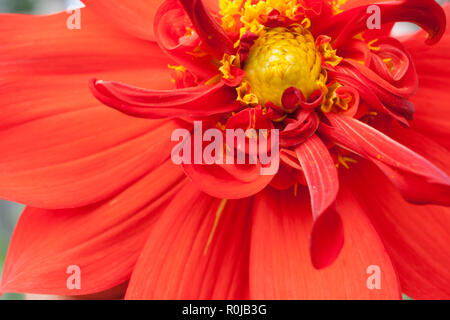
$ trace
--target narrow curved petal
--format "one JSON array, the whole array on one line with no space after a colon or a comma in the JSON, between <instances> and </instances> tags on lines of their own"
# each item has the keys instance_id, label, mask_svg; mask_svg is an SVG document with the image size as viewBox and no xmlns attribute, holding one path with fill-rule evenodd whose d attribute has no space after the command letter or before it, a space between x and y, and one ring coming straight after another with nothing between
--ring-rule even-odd
<instances>
[{"instance_id":1,"label":"narrow curved petal","mask_svg":"<svg viewBox=\"0 0 450 320\"><path fill-rule=\"evenodd\" d=\"M380 9L381 24L387 24L401 21L410 22L418 25L428 33L428 37L426 43L431 45L437 43L445 32L446 19L445 14L440 5L435 0L404 0L402 1L381 3L377 4ZM333 46L338 47L344 43L348 39L360 32L367 30L367 21L372 14L367 12L368 4L363 6L352 8L334 16L314 30L315 35L325 34L335 39Z\"/></svg>"},{"instance_id":2,"label":"narrow curved petal","mask_svg":"<svg viewBox=\"0 0 450 320\"><path fill-rule=\"evenodd\" d=\"M117 82L92 79L89 85L94 96L101 102L110 107L129 115L142 118L149 118L154 119L180 117L192 117L207 116L232 111L237 109L239 105L236 101L236 93L234 89L226 86L222 81L215 85L202 85L195 87L167 90L153 90L140 88Z\"/></svg>"},{"instance_id":3,"label":"narrow curved petal","mask_svg":"<svg viewBox=\"0 0 450 320\"><path fill-rule=\"evenodd\" d=\"M95 76L108 77L158 89L167 89L172 86L166 64L170 63L155 43L151 43L131 38L112 29L99 20L87 7L81 10L83 21L82 30L70 30L65 27L67 13L46 16L0 15L0 91L2 120L0 124L0 148L5 151L0 158L0 197L38 207L51 209L83 206L109 197L158 165L170 154L170 133L179 125L169 122L134 119L107 108L95 100L88 87L88 78Z\"/></svg>"},{"instance_id":4,"label":"narrow curved petal","mask_svg":"<svg viewBox=\"0 0 450 320\"><path fill-rule=\"evenodd\" d=\"M213 198L202 193L192 184L187 184L179 193L154 225L151 234L133 273L125 299L248 299L248 249L250 233L249 218L251 199L226 201Z\"/></svg>"},{"instance_id":5,"label":"narrow curved petal","mask_svg":"<svg viewBox=\"0 0 450 320\"><path fill-rule=\"evenodd\" d=\"M350 150L368 159L377 165L400 191L407 201L420 204L431 203L446 205L450 205L450 179L446 173L418 154L371 127L355 119L343 116L328 114L327 117L333 126L321 125L321 131L333 140L340 146Z\"/></svg>"},{"instance_id":6,"label":"narrow curved petal","mask_svg":"<svg viewBox=\"0 0 450 320\"><path fill-rule=\"evenodd\" d=\"M164 165L147 175L119 194L102 202L82 208L55 210L47 210L27 207L21 217L12 238L4 268L0 291L60 295L83 295L101 292L121 284L129 280L132 270L149 235L150 227L179 190L185 178L183 172L168 160ZM80 289L70 289L67 285L67 280L74 271L67 272L69 266L78 266L80 271Z\"/></svg>"},{"instance_id":7,"label":"narrow curved petal","mask_svg":"<svg viewBox=\"0 0 450 320\"><path fill-rule=\"evenodd\" d=\"M252 214L252 225L250 255L250 298L255 299L397 299L401 298L397 277L390 260L379 238L362 209L354 201L348 200L347 195L340 195L337 199L345 229L345 244L337 260L328 268L317 270L312 266L309 256L309 238L312 220L308 197L306 193L299 193L296 197L288 192L271 190L266 190L255 197L254 206ZM368 268L373 265L378 266L381 273L381 289L369 289L367 283L371 283L369 278L372 274L367 272Z\"/></svg>"},{"instance_id":8,"label":"narrow curved petal","mask_svg":"<svg viewBox=\"0 0 450 320\"><path fill-rule=\"evenodd\" d=\"M197 33L193 29L193 27L184 9L178 1L170 0L165 0L156 12L154 22L155 38L158 44L164 52L179 64L186 68L202 79L207 80L219 73L217 66L213 61L214 57L207 53L199 51L201 40Z\"/></svg>"},{"instance_id":9,"label":"narrow curved petal","mask_svg":"<svg viewBox=\"0 0 450 320\"><path fill-rule=\"evenodd\" d=\"M450 260L448 245L450 241L450 209L438 206L418 206L406 202L398 192L376 167L362 160L359 164L352 165L351 169L344 173L343 181L353 192L355 199L372 220L398 272L403 292L414 299L450 299L450 273L448 267ZM442 152L435 155L447 157L448 166L448 151ZM428 140L431 144L430 153L436 151L432 141Z\"/></svg>"},{"instance_id":10,"label":"narrow curved petal","mask_svg":"<svg viewBox=\"0 0 450 320\"><path fill-rule=\"evenodd\" d=\"M450 149L450 109L447 102L450 97L450 79L447 74L450 74L450 33L447 31L439 43L432 47L427 47L422 45L423 31L420 31L408 39L403 43L411 54L419 77L419 88L416 94L409 99L415 104L414 121L411 122L411 127L432 138L440 144ZM449 23L450 11L450 5L443 6L447 16L447 23Z\"/></svg>"},{"instance_id":11,"label":"narrow curved petal","mask_svg":"<svg viewBox=\"0 0 450 320\"><path fill-rule=\"evenodd\" d=\"M334 205L339 189L339 182L336 167L327 147L315 134L295 149L307 182L311 199L312 212L314 219L314 224L311 233L311 244L310 248L312 264L317 268L323 268L330 265L338 256L344 242L344 233L341 219Z\"/></svg>"}]
</instances>

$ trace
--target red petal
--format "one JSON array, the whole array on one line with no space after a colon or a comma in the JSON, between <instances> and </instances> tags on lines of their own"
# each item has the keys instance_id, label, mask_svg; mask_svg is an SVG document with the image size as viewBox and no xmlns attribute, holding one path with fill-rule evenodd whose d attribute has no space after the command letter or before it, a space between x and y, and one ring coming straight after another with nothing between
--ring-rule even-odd
<instances>
[{"instance_id":1,"label":"red petal","mask_svg":"<svg viewBox=\"0 0 450 320\"><path fill-rule=\"evenodd\" d=\"M227 201L224 206L224 202L205 195L198 191L193 184L189 184L181 190L178 195L154 225L147 243L133 273L125 299L248 299L248 248L250 232L248 223L251 200Z\"/></svg>"},{"instance_id":2,"label":"red petal","mask_svg":"<svg viewBox=\"0 0 450 320\"><path fill-rule=\"evenodd\" d=\"M323 268L331 264L337 257L344 243L342 222L333 205L337 196L339 185L336 167L332 158L325 144L315 134L295 149L307 182L311 199L311 204L314 221L313 228L311 234L311 257L314 267L319 268Z\"/></svg>"},{"instance_id":3,"label":"red petal","mask_svg":"<svg viewBox=\"0 0 450 320\"><path fill-rule=\"evenodd\" d=\"M209 195L220 198L237 199L247 197L255 194L263 189L269 184L274 175L261 175L261 165L227 164L214 164L210 165L200 164L185 164L184 169L186 174L196 185L196 186Z\"/></svg>"},{"instance_id":4,"label":"red petal","mask_svg":"<svg viewBox=\"0 0 450 320\"><path fill-rule=\"evenodd\" d=\"M331 114L327 114L327 117L330 121L333 127L321 125L320 130L332 139L339 145L361 155L375 163L388 177L396 186L407 200L416 203L425 203L450 204L450 179L445 173L430 162L421 156L369 126L357 120L348 117Z\"/></svg>"},{"instance_id":5,"label":"red petal","mask_svg":"<svg viewBox=\"0 0 450 320\"><path fill-rule=\"evenodd\" d=\"M183 172L168 160L164 165L139 180L127 189L112 198L94 205L75 209L51 210L37 209L28 207L21 216L13 236L5 263L1 287L1 292L17 292L62 295L82 295L96 293L106 290L129 280L133 268L149 235L149 228L179 189L179 185L184 178ZM79 266L81 273L81 290L69 290L66 284L69 276L66 272L70 265Z\"/></svg>"},{"instance_id":6,"label":"red petal","mask_svg":"<svg viewBox=\"0 0 450 320\"><path fill-rule=\"evenodd\" d=\"M388 180L374 167L362 161L345 172L345 176L342 177L345 185L351 188L355 200L371 218L398 272L403 292L414 299L450 299L450 273L448 267L450 263L450 256L448 248L450 241L450 209L437 206L418 206L406 202ZM435 157L443 156L447 158L447 167L449 163L448 151L441 150ZM427 140L432 147L430 154L436 151L431 140ZM422 141L415 141L425 145Z\"/></svg>"},{"instance_id":7,"label":"red petal","mask_svg":"<svg viewBox=\"0 0 450 320\"><path fill-rule=\"evenodd\" d=\"M83 3L90 9L96 12L103 20L109 24L112 24L119 29L124 31L136 37L147 40L154 40L153 31L153 18L158 7L162 0L135 0L131 1L115 0L84 0Z\"/></svg>"},{"instance_id":8,"label":"red petal","mask_svg":"<svg viewBox=\"0 0 450 320\"><path fill-rule=\"evenodd\" d=\"M232 41L218 23L214 19L208 11L202 0L179 0L190 18L195 29L205 45L207 45L218 58L221 59L224 53L231 54L235 53L234 45Z\"/></svg>"},{"instance_id":9,"label":"red petal","mask_svg":"<svg viewBox=\"0 0 450 320\"><path fill-rule=\"evenodd\" d=\"M109 197L157 166L170 155L170 134L179 124L134 119L104 107L93 98L88 87L88 79L95 75L114 78L160 89L167 89L170 85L166 59L156 44L130 38L123 34L114 32L86 8L81 10L83 27L80 31L63 28L67 19L66 13L48 16L0 15L0 91L2 120L0 126L0 149L9 151L0 158L0 197L42 208L63 208L86 205Z\"/></svg>"},{"instance_id":10,"label":"red petal","mask_svg":"<svg viewBox=\"0 0 450 320\"><path fill-rule=\"evenodd\" d=\"M401 297L396 275L388 256L378 236L362 210L355 202L347 201L347 197L342 197L338 202L345 229L345 243L341 253L338 258L330 267L320 270L314 269L310 262L309 255L309 238L312 221L308 198L306 193L299 193L296 198L293 193L266 189L255 197L252 218L250 257L250 298L255 299L397 299ZM367 286L368 277L367 268L372 265L377 265L381 271L381 289L370 290Z\"/></svg>"},{"instance_id":11,"label":"red petal","mask_svg":"<svg viewBox=\"0 0 450 320\"><path fill-rule=\"evenodd\" d=\"M235 101L236 93L234 89L225 85L223 82L211 86L203 85L187 88L168 90L151 90L136 87L117 82L92 79L90 82L90 88L94 96L104 104L129 115L144 118L150 118L154 119L163 118L199 116L207 116L220 113L229 112L237 109L240 105Z\"/></svg>"},{"instance_id":12,"label":"red petal","mask_svg":"<svg viewBox=\"0 0 450 320\"><path fill-rule=\"evenodd\" d=\"M391 57L391 60L396 61L396 59L392 53L402 54L402 65L398 64L395 72L398 79L394 79L390 71L382 70L386 72L382 73L378 70L373 70L354 61L347 59L332 71L329 72L330 77L346 85L353 87L357 89L364 101L375 109L385 113L406 124L407 123L404 119L412 120L414 111L414 107L412 103L407 100L416 90L418 85L418 81L415 69L409 57L403 50L403 46L396 40L392 38L385 38L380 41L380 45L383 49L383 55ZM376 56L371 59L373 65L380 57Z\"/></svg>"},{"instance_id":13,"label":"red petal","mask_svg":"<svg viewBox=\"0 0 450 320\"><path fill-rule=\"evenodd\" d=\"M431 137L440 144L450 149L450 110L447 103L442 102L450 100L450 78L446 75L450 74L450 33L446 32L441 40L436 46L430 47L423 46L420 40L423 38L423 32L419 32L407 40L404 44L411 53L419 78L419 88L417 92L411 99L415 106L414 121L411 122L411 126L422 133ZM447 14L447 20L449 20L450 14L450 5L447 4L444 8Z\"/></svg>"},{"instance_id":14,"label":"red petal","mask_svg":"<svg viewBox=\"0 0 450 320\"><path fill-rule=\"evenodd\" d=\"M201 40L196 32L188 32L188 28L193 28L186 13L178 1L168 0L163 2L156 13L154 23L155 37L159 45L165 53L173 59L179 64L183 66L203 79L209 79L218 73L217 66L213 64L213 57L208 54L203 56L194 54L196 49L200 46Z\"/></svg>"},{"instance_id":15,"label":"red petal","mask_svg":"<svg viewBox=\"0 0 450 320\"><path fill-rule=\"evenodd\" d=\"M410 22L418 25L429 33L426 44L433 44L437 43L445 32L446 19L445 14L440 5L435 0L404 0L399 2L383 3L377 4L380 9L381 24L386 24L401 21ZM320 25L314 32L316 36L323 34L330 36L335 39L333 46L338 47L344 43L348 39L360 32L367 30L367 20L373 13L367 13L368 4L363 6L354 8L345 11L327 20L325 24Z\"/></svg>"}]
</instances>

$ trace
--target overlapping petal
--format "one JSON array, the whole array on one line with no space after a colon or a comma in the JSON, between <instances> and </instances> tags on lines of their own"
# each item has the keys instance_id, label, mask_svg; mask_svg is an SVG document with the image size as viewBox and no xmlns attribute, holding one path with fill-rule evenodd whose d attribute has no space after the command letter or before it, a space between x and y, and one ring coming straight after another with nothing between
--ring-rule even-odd
<instances>
[{"instance_id":1,"label":"overlapping petal","mask_svg":"<svg viewBox=\"0 0 450 320\"><path fill-rule=\"evenodd\" d=\"M354 196L353 201L357 202L369 217L379 233L399 275L402 291L413 299L444 299L450 297L449 286L450 273L447 267L450 262L448 246L450 239L450 213L448 208L430 205L424 206L418 206L406 202L394 187L376 167L364 161L362 161L345 172L341 181L350 189ZM433 141L424 139L427 145L413 137L414 142L425 145L421 152L428 149L438 157L442 156L448 160L448 151L435 153L439 148L435 149Z\"/></svg>"},{"instance_id":2,"label":"overlapping petal","mask_svg":"<svg viewBox=\"0 0 450 320\"><path fill-rule=\"evenodd\" d=\"M396 186L407 200L411 202L420 204L429 203L448 205L450 200L450 178L443 171L421 156L371 127L357 120L343 116L328 114L327 116L332 126L322 124L319 129L339 145L356 153L370 160L376 164Z\"/></svg>"},{"instance_id":3,"label":"overlapping petal","mask_svg":"<svg viewBox=\"0 0 450 320\"><path fill-rule=\"evenodd\" d=\"M162 166L137 181L130 187L114 197L90 206L72 209L48 210L27 207L20 219L13 235L5 264L0 292L17 292L62 295L84 295L100 292L116 286L129 280L132 270L149 235L150 228L167 205L178 192L185 177L181 169L173 165L169 160ZM80 289L74 290L67 286L67 280L74 271L66 272L70 266L77 266L80 271Z\"/></svg>"},{"instance_id":4,"label":"overlapping petal","mask_svg":"<svg viewBox=\"0 0 450 320\"><path fill-rule=\"evenodd\" d=\"M249 218L252 203L251 199L222 201L208 196L198 191L194 184L188 184L180 191L171 204L162 214L151 230L151 234L133 273L126 296L127 299L248 299L248 255L250 231Z\"/></svg>"},{"instance_id":5,"label":"overlapping petal","mask_svg":"<svg viewBox=\"0 0 450 320\"><path fill-rule=\"evenodd\" d=\"M450 110L447 103L450 84L450 78L446 75L450 74L450 65L448 62L450 58L450 34L446 32L440 42L431 48L424 46L421 42L424 32L420 31L404 41L404 44L412 56L419 78L419 88L417 92L411 99L415 106L414 121L411 122L411 126L422 133L433 138L433 140L450 149ZM450 5L446 4L444 7L447 17L447 26L450 19Z\"/></svg>"},{"instance_id":6,"label":"overlapping petal","mask_svg":"<svg viewBox=\"0 0 450 320\"><path fill-rule=\"evenodd\" d=\"M178 63L201 78L208 79L218 73L217 66L213 64L213 57L209 54L203 51L199 51L201 42L199 35L193 28L192 24L186 12L178 1L172 0L168 0L163 2L156 12L154 22L155 38L161 48L164 52Z\"/></svg>"},{"instance_id":7,"label":"overlapping petal","mask_svg":"<svg viewBox=\"0 0 450 320\"><path fill-rule=\"evenodd\" d=\"M296 198L292 193L267 189L255 196L251 221L252 225L250 255L250 297L254 299L397 299L401 298L397 277L387 254L377 234L364 213L363 209L345 195L340 195L337 199L345 229L345 243L341 253L335 262L327 268L318 270L312 266L309 256L309 237L312 224L312 217L307 193L299 193ZM377 265L381 271L381 289L368 289L368 266Z\"/></svg>"},{"instance_id":8,"label":"overlapping petal","mask_svg":"<svg viewBox=\"0 0 450 320\"><path fill-rule=\"evenodd\" d=\"M444 12L439 4L433 0L403 0L396 2L377 3L377 5L380 9L381 24L389 24L394 22L403 21L410 22L418 25L428 33L427 44L433 44L437 43L445 32L446 17ZM343 44L346 40L359 33L367 30L367 22L372 13L367 11L368 5L364 5L358 7L352 8L332 17L332 18L323 21L314 31L315 35L325 34L335 39L333 46L337 48Z\"/></svg>"},{"instance_id":9,"label":"overlapping petal","mask_svg":"<svg viewBox=\"0 0 450 320\"><path fill-rule=\"evenodd\" d=\"M179 125L169 122L156 122L134 119L107 108L95 100L89 90L87 80L94 76L111 77L138 85L167 89L172 86L167 68L169 62L156 44L130 38L125 34L119 33L98 19L87 7L81 10L83 26L81 30L70 30L65 27L68 15L64 13L48 16L1 15L0 20L0 93L2 97L0 133L0 148L7 151L0 158L0 196L4 198L42 208L63 208L86 205L103 199L122 189L164 161L170 153L170 132Z\"/></svg>"},{"instance_id":10,"label":"overlapping petal","mask_svg":"<svg viewBox=\"0 0 450 320\"><path fill-rule=\"evenodd\" d=\"M194 87L166 90L155 90L140 88L117 82L92 79L89 85L92 92L95 97L104 104L129 115L142 118L149 118L153 119L179 117L201 117L232 111L238 109L239 105L236 101L236 94L235 90L225 85L224 81L213 85L201 85Z\"/></svg>"},{"instance_id":11,"label":"overlapping petal","mask_svg":"<svg viewBox=\"0 0 450 320\"><path fill-rule=\"evenodd\" d=\"M232 41L220 25L214 18L208 10L205 4L200 0L179 0L190 19L197 33L202 40L204 45L208 47L217 58L221 59L224 53L231 54L235 53L234 45Z\"/></svg>"},{"instance_id":12,"label":"overlapping petal","mask_svg":"<svg viewBox=\"0 0 450 320\"><path fill-rule=\"evenodd\" d=\"M311 199L311 208L314 219L314 224L311 233L311 243L310 248L312 264L317 268L323 268L330 265L337 257L344 243L344 233L341 219L335 208L335 201L338 193L339 185L336 167L327 147L315 134L295 149L308 185L309 192Z\"/></svg>"},{"instance_id":13,"label":"overlapping petal","mask_svg":"<svg viewBox=\"0 0 450 320\"><path fill-rule=\"evenodd\" d=\"M262 164L224 164L213 164L209 165L201 164L188 164L184 165L184 169L187 176L203 191L212 196L220 198L237 199L254 195L265 188L273 179L274 175L265 175L261 174Z\"/></svg>"}]
</instances>

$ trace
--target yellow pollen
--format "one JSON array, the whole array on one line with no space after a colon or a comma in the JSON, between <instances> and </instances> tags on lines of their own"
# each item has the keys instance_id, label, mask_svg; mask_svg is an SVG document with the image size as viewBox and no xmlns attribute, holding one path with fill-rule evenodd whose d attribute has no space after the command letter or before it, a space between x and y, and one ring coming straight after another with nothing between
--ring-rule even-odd
<instances>
[{"instance_id":1,"label":"yellow pollen","mask_svg":"<svg viewBox=\"0 0 450 320\"><path fill-rule=\"evenodd\" d=\"M378 39L374 39L367 43L369 49L373 51L380 51L380 47L376 46L373 45L377 42L378 42Z\"/></svg>"},{"instance_id":2,"label":"yellow pollen","mask_svg":"<svg viewBox=\"0 0 450 320\"><path fill-rule=\"evenodd\" d=\"M223 211L225 208L227 201L227 199L222 199L217 209L214 222L206 244L205 248L203 252L203 255L206 255L209 247L212 241L219 222L221 216Z\"/></svg>"},{"instance_id":3,"label":"yellow pollen","mask_svg":"<svg viewBox=\"0 0 450 320\"><path fill-rule=\"evenodd\" d=\"M246 73L245 79L250 84L252 93L258 98L260 104L264 104L269 101L281 107L281 98L284 91L289 87L293 86L301 90L306 98L315 90L319 88L318 80L323 79L320 54L316 48L314 38L308 30L299 25L288 28L280 27L269 29L262 32L251 48L247 59L245 62L244 69Z\"/></svg>"},{"instance_id":4,"label":"yellow pollen","mask_svg":"<svg viewBox=\"0 0 450 320\"><path fill-rule=\"evenodd\" d=\"M331 7L332 5L333 10L335 14L341 13L343 10L339 7L347 2L347 0L331 0L330 2L329 0Z\"/></svg>"},{"instance_id":5,"label":"yellow pollen","mask_svg":"<svg viewBox=\"0 0 450 320\"><path fill-rule=\"evenodd\" d=\"M350 168L348 164L349 163L357 163L357 160L354 159L349 157L343 156L339 152L338 157L338 162L337 167L341 164L347 169L349 169Z\"/></svg>"},{"instance_id":6,"label":"yellow pollen","mask_svg":"<svg viewBox=\"0 0 450 320\"><path fill-rule=\"evenodd\" d=\"M185 72L187 70L184 66L180 65L172 65L168 64L168 68L171 69L176 70L174 71Z\"/></svg>"}]
</instances>

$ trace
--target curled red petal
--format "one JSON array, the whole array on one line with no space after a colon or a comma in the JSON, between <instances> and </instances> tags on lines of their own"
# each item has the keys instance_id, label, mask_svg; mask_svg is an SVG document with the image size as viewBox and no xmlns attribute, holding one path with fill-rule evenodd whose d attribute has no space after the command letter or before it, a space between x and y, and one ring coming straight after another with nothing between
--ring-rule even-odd
<instances>
[{"instance_id":1,"label":"curled red petal","mask_svg":"<svg viewBox=\"0 0 450 320\"><path fill-rule=\"evenodd\" d=\"M253 108L247 108L233 115L227 120L226 129L236 130L241 129L245 132L248 130L254 129L254 134L246 134L245 139L245 143L241 145L239 142L237 137L235 137L233 146L228 146L231 147L235 146L238 152L255 155L259 152L264 152L266 153L271 150L275 141L271 140L272 135L270 133L273 128L273 123L269 121L259 105ZM251 150L250 145L252 142L258 145L258 150ZM262 134L259 133L259 129L263 129L267 130L267 138Z\"/></svg>"},{"instance_id":2,"label":"curled red petal","mask_svg":"<svg viewBox=\"0 0 450 320\"><path fill-rule=\"evenodd\" d=\"M344 234L343 223L339 214L335 207L331 207L321 214L314 222L310 238L310 250L313 266L317 269L321 269L331 265L338 256L344 244Z\"/></svg>"},{"instance_id":3,"label":"curled red petal","mask_svg":"<svg viewBox=\"0 0 450 320\"><path fill-rule=\"evenodd\" d=\"M310 193L312 214L314 218L314 223L311 235L311 239L310 252L313 265L317 268L323 268L331 264L337 257L344 243L343 228L341 220L334 206L339 187L337 171L336 167L328 149L318 136L314 135L306 141L296 148L296 153L306 179Z\"/></svg>"},{"instance_id":4,"label":"curled red petal","mask_svg":"<svg viewBox=\"0 0 450 320\"><path fill-rule=\"evenodd\" d=\"M174 0L166 0L160 6L155 14L154 23L154 32L157 43L164 52L178 63L200 77L207 79L218 73L217 67L212 64L212 56L201 52L196 52L201 44L201 40L196 32L193 31L189 32L187 27L192 26L187 15L179 3Z\"/></svg>"},{"instance_id":5,"label":"curled red petal","mask_svg":"<svg viewBox=\"0 0 450 320\"><path fill-rule=\"evenodd\" d=\"M417 78L414 67L411 64L411 69L407 74L408 79L405 79L404 83L390 83L378 75L370 69L356 62L349 60L345 60L332 71L329 71L329 77L347 86L355 88L363 100L375 109L391 116L407 125L407 120L412 120L414 111L414 105L406 99L415 91L417 83Z\"/></svg>"},{"instance_id":6,"label":"curled red petal","mask_svg":"<svg viewBox=\"0 0 450 320\"><path fill-rule=\"evenodd\" d=\"M283 121L286 125L284 129L279 133L281 147L291 147L299 144L304 142L314 134L317 129L319 125L319 120L315 112L308 110L300 110L297 115L296 119L287 118Z\"/></svg>"},{"instance_id":7,"label":"curled red petal","mask_svg":"<svg viewBox=\"0 0 450 320\"><path fill-rule=\"evenodd\" d=\"M179 0L185 10L200 38L211 50L218 58L222 58L223 53L232 54L236 51L232 41L218 23L214 19L208 11L202 1L203 0Z\"/></svg>"},{"instance_id":8,"label":"curled red petal","mask_svg":"<svg viewBox=\"0 0 450 320\"><path fill-rule=\"evenodd\" d=\"M215 85L209 86L203 85L188 88L169 90L150 90L131 86L117 82L107 81L92 79L89 84L93 95L100 101L106 105L129 115L145 118L166 118L192 116L206 116L236 110L239 106L235 99L235 91L221 82Z\"/></svg>"},{"instance_id":9,"label":"curled red petal","mask_svg":"<svg viewBox=\"0 0 450 320\"><path fill-rule=\"evenodd\" d=\"M217 164L208 165L200 164L184 164L183 167L186 174L202 191L214 197L230 199L237 199L252 196L265 188L269 184L274 175L261 175L261 164L253 165Z\"/></svg>"},{"instance_id":10,"label":"curled red petal","mask_svg":"<svg viewBox=\"0 0 450 320\"><path fill-rule=\"evenodd\" d=\"M333 140L340 146L350 150L374 162L386 175L399 190L407 201L420 204L431 203L445 205L450 205L450 179L443 171L427 160L418 154L388 137L375 129L353 118L331 114L327 114L327 118L330 122L332 126L321 124L319 130Z\"/></svg>"},{"instance_id":11,"label":"curled red petal","mask_svg":"<svg viewBox=\"0 0 450 320\"><path fill-rule=\"evenodd\" d=\"M274 177L270 183L270 186L276 189L281 190L287 190L293 186L301 180L302 172L289 165L284 161L280 161L280 167L277 173ZM280 159L281 160L281 156Z\"/></svg>"},{"instance_id":12,"label":"curled red petal","mask_svg":"<svg viewBox=\"0 0 450 320\"><path fill-rule=\"evenodd\" d=\"M377 5L380 9L381 24L388 24L401 21L414 23L427 31L428 35L426 43L431 45L438 42L445 32L446 20L445 14L441 6L435 0L404 0L400 2L379 3ZM324 24L319 25L312 33L316 36L324 34L332 37L335 41L333 45L336 48L342 45L353 36L359 33L367 30L367 22L373 13L368 13L367 8L371 5L365 5L347 10L326 20Z\"/></svg>"},{"instance_id":13,"label":"curled red petal","mask_svg":"<svg viewBox=\"0 0 450 320\"><path fill-rule=\"evenodd\" d=\"M240 39L240 44L238 49L238 53L240 58L241 64L247 59L249 52L250 49L254 42L258 39L258 35L253 33L249 31L246 31Z\"/></svg>"},{"instance_id":14,"label":"curled red petal","mask_svg":"<svg viewBox=\"0 0 450 320\"><path fill-rule=\"evenodd\" d=\"M344 100L348 100L347 105L348 105L347 110L343 111L341 114L352 117L354 117L357 113L360 101L360 97L358 91L352 87L344 86L337 88L336 93L338 97Z\"/></svg>"},{"instance_id":15,"label":"curled red petal","mask_svg":"<svg viewBox=\"0 0 450 320\"><path fill-rule=\"evenodd\" d=\"M283 107L289 112L294 110L299 106L301 102L305 101L305 98L301 90L295 87L290 87L283 91L281 100Z\"/></svg>"}]
</instances>

